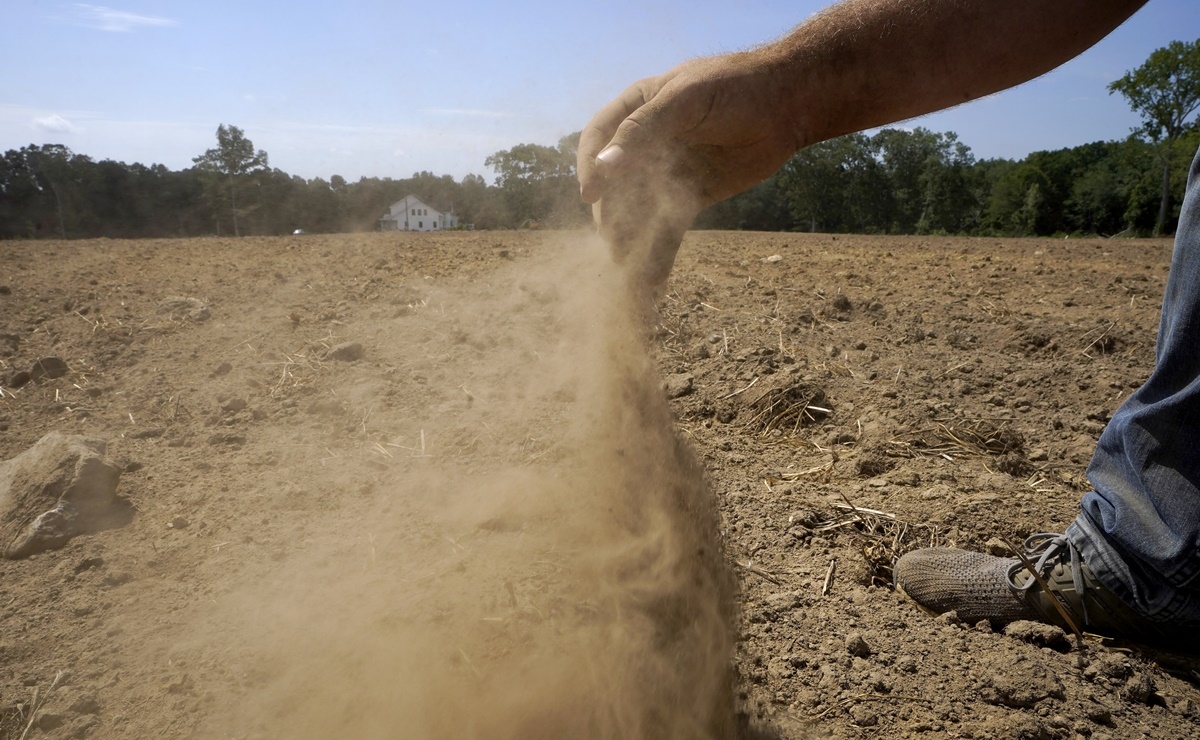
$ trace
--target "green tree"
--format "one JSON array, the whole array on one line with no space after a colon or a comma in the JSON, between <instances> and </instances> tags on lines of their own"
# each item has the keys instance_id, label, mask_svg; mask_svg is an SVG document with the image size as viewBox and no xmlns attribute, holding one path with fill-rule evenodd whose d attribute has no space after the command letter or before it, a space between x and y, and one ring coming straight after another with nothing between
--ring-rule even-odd
<instances>
[{"instance_id":1,"label":"green tree","mask_svg":"<svg viewBox=\"0 0 1200 740\"><path fill-rule=\"evenodd\" d=\"M50 191L53 196L59 235L64 240L67 235L63 202L67 197L66 192L72 180L71 161L75 156L65 145L50 144L39 147L28 147L26 156L30 169L36 176L39 185Z\"/></svg>"},{"instance_id":2,"label":"green tree","mask_svg":"<svg viewBox=\"0 0 1200 740\"><path fill-rule=\"evenodd\" d=\"M887 212L891 204L886 174L879 160L879 149L876 141L862 133L855 133L820 142L797 152L775 175L795 224L810 231L843 232L876 232L886 228Z\"/></svg>"},{"instance_id":3,"label":"green tree","mask_svg":"<svg viewBox=\"0 0 1200 740\"><path fill-rule=\"evenodd\" d=\"M988 204L987 222L995 233L1011 236L1028 236L1047 232L1047 227L1040 222L1047 214L1046 193L1050 186L1050 181L1031 155L1022 161L1008 166L999 165L992 168L991 176L995 178L991 185Z\"/></svg>"},{"instance_id":4,"label":"green tree","mask_svg":"<svg viewBox=\"0 0 1200 740\"><path fill-rule=\"evenodd\" d=\"M240 235L238 219L239 214L237 202L237 183L248 175L266 171L268 166L268 154L260 149L255 151L253 143L245 137L244 132L236 126L220 124L217 131L218 146L193 159L198 168L215 176L224 178L228 188L235 237Z\"/></svg>"},{"instance_id":5,"label":"green tree","mask_svg":"<svg viewBox=\"0 0 1200 740\"><path fill-rule=\"evenodd\" d=\"M1176 149L1173 145L1189 128L1188 120L1200 105L1200 38L1192 42L1173 41L1168 46L1154 51L1146 62L1109 85L1110 94L1117 92L1125 97L1131 108L1143 118L1143 124L1134 131L1135 136L1143 137L1155 146L1161 168L1161 187L1159 211L1154 230L1154 236L1162 235L1171 203L1171 181Z\"/></svg>"},{"instance_id":6,"label":"green tree","mask_svg":"<svg viewBox=\"0 0 1200 740\"><path fill-rule=\"evenodd\" d=\"M29 153L33 146L17 150L8 150L0 162L0 238L24 237L31 238L38 235L38 223L37 214L39 203L42 199L42 188L39 184L37 174L31 166Z\"/></svg>"},{"instance_id":7,"label":"green tree","mask_svg":"<svg viewBox=\"0 0 1200 740\"><path fill-rule=\"evenodd\" d=\"M503 193L514 226L529 221L555 220L564 225L574 225L582 220L586 212L578 195L578 186L575 181L575 151L578 145L579 133L562 137L556 147L533 144L519 144L510 149L495 153L485 160L485 165L496 172L496 185Z\"/></svg>"},{"instance_id":8,"label":"green tree","mask_svg":"<svg viewBox=\"0 0 1200 740\"><path fill-rule=\"evenodd\" d=\"M907 233L959 233L978 220L979 210L978 195L966 174L975 162L968 146L959 141L955 132L937 133L918 127L910 132L892 129L883 129L875 137L890 185L889 190L894 202L892 230Z\"/></svg>"}]
</instances>

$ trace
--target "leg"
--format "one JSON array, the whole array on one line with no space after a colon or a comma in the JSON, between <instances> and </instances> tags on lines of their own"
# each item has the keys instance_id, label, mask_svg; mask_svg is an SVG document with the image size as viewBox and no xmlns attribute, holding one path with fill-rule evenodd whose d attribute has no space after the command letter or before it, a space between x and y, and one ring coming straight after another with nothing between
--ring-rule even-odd
<instances>
[{"instance_id":1,"label":"leg","mask_svg":"<svg viewBox=\"0 0 1200 740\"><path fill-rule=\"evenodd\" d=\"M1148 381L1119 408L1102 434L1088 473L1095 490L1083 497L1080 516L1066 533L1098 579L1137 611L1157 621L1200 623L1200 460L1200 152L1192 165L1165 292L1157 345L1156 366Z\"/></svg>"},{"instance_id":2,"label":"leg","mask_svg":"<svg viewBox=\"0 0 1200 740\"><path fill-rule=\"evenodd\" d=\"M1028 558L1047 585L1049 594L1021 561L945 548L932 548L908 553L895 564L895 585L926 608L940 612L955 610L968 622L983 619L1001 623L1030 618L1069 626L1055 604L1064 605L1074 628L1167 645L1177 650L1200 651L1200 233L1200 151L1190 173L1165 294L1157 345L1156 366L1148 381L1121 406L1103 432L1088 472L1095 491L1083 497L1080 514L1065 535L1035 535L1026 541Z\"/></svg>"}]
</instances>

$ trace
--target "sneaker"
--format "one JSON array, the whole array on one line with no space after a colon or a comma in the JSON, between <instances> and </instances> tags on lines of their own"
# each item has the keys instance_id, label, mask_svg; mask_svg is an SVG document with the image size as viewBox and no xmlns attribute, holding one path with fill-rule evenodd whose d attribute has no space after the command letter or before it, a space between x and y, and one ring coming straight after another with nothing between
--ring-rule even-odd
<instances>
[{"instance_id":1,"label":"sneaker","mask_svg":"<svg viewBox=\"0 0 1200 740\"><path fill-rule=\"evenodd\" d=\"M962 621L973 624L986 619L998 627L1020 619L1052 623L1070 631L1075 630L1148 643L1177 643L1178 633L1135 612L1095 578L1071 543L1061 534L1042 533L1029 536L1024 543L1025 557L1046 583L1046 590L1021 559L998 557L950 548L929 548L906 553L894 566L895 587L923 608L938 614L954 610Z\"/></svg>"}]
</instances>

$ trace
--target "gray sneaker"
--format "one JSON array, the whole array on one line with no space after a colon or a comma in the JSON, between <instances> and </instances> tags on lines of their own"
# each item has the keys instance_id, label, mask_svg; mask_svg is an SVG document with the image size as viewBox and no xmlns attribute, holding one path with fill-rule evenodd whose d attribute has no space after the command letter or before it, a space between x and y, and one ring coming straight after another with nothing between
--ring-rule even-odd
<instances>
[{"instance_id":1,"label":"gray sneaker","mask_svg":"<svg viewBox=\"0 0 1200 740\"><path fill-rule=\"evenodd\" d=\"M1045 533L1029 536L1024 543L1025 556L1049 588L1044 588L1020 559L1013 559L948 548L932 548L913 551L900 558L894 567L895 587L925 609L938 614L954 610L960 619L971 624L985 619L998 626L1022 619L1051 623L1061 627L1135 641L1195 649L1179 643L1184 634L1186 643L1195 643L1194 632L1154 622L1134 611L1097 580L1064 535Z\"/></svg>"}]
</instances>

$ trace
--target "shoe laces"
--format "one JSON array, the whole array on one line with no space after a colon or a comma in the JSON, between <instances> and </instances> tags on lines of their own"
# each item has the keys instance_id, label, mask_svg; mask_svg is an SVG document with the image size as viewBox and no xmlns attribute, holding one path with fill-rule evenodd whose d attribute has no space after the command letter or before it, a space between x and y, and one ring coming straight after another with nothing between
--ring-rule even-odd
<instances>
[{"instance_id":1,"label":"shoe laces","mask_svg":"<svg viewBox=\"0 0 1200 740\"><path fill-rule=\"evenodd\" d=\"M1083 626L1090 623L1084 591L1085 586L1080 553L1064 534L1054 533L1037 533L1027 537L1022 544L1026 559L1033 562L1033 571L1045 579L1057 563L1069 560L1073 586L1082 606ZM1032 577L1023 586L1016 583L1016 577L1025 567L1024 561L1019 560L1007 570L1007 578L1010 588L1023 594L1028 592L1033 586L1038 584L1038 579Z\"/></svg>"}]
</instances>

